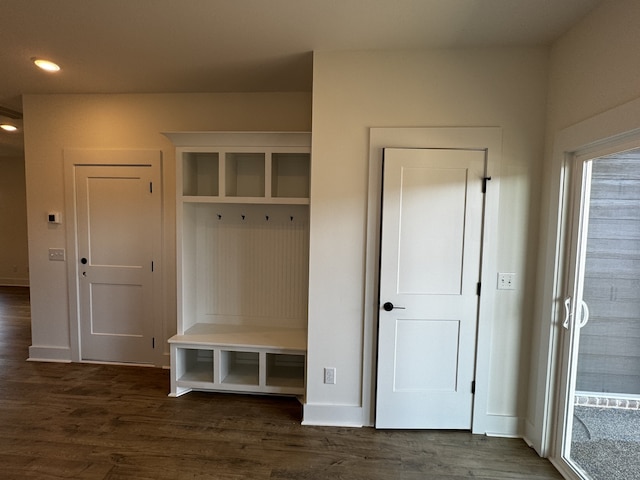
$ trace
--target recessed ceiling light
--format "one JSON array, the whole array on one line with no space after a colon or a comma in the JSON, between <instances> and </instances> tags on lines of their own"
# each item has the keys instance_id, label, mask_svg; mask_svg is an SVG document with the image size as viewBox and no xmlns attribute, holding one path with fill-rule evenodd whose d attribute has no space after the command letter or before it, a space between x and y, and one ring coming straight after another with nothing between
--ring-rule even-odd
<instances>
[{"instance_id":1,"label":"recessed ceiling light","mask_svg":"<svg viewBox=\"0 0 640 480\"><path fill-rule=\"evenodd\" d=\"M56 72L60 70L60 67L55 63L48 60L36 58L32 59L35 65L44 70L50 72Z\"/></svg>"},{"instance_id":2,"label":"recessed ceiling light","mask_svg":"<svg viewBox=\"0 0 640 480\"><path fill-rule=\"evenodd\" d=\"M10 132L14 132L18 130L19 129L15 126L10 124L0 124L0 128L1 128L6 131Z\"/></svg>"}]
</instances>

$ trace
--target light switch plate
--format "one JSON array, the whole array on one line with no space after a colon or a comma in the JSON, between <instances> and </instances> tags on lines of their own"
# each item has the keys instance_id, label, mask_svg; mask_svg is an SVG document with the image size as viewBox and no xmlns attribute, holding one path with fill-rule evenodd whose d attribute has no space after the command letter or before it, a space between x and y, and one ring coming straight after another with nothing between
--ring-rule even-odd
<instances>
[{"instance_id":1,"label":"light switch plate","mask_svg":"<svg viewBox=\"0 0 640 480\"><path fill-rule=\"evenodd\" d=\"M61 248L49 248L48 253L50 262L51 261L65 261L65 249Z\"/></svg>"}]
</instances>

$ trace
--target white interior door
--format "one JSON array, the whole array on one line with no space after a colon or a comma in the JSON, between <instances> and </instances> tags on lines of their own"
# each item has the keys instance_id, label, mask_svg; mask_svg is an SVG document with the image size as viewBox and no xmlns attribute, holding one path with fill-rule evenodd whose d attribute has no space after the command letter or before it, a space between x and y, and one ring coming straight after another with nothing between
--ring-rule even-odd
<instances>
[{"instance_id":1,"label":"white interior door","mask_svg":"<svg viewBox=\"0 0 640 480\"><path fill-rule=\"evenodd\" d=\"M472 384L474 378L483 209L482 185L485 171L485 151L442 149L388 149L384 150L380 283L376 428L393 428L471 429L473 403Z\"/></svg>"},{"instance_id":2,"label":"white interior door","mask_svg":"<svg viewBox=\"0 0 640 480\"><path fill-rule=\"evenodd\" d=\"M159 233L160 217L160 197L152 192L153 168L141 166L77 166L75 172L78 270L81 359L86 360L138 363L153 363L154 338L153 309L153 287L154 251Z\"/></svg>"}]
</instances>

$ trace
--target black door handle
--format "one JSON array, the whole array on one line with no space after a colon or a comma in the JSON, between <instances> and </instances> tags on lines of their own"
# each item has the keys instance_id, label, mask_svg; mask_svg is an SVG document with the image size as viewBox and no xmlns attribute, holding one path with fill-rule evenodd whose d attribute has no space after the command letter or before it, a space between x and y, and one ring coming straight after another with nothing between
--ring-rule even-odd
<instances>
[{"instance_id":1,"label":"black door handle","mask_svg":"<svg viewBox=\"0 0 640 480\"><path fill-rule=\"evenodd\" d=\"M387 302L382 305L383 309L388 312L393 310L396 309L405 309L405 307L395 306L391 302Z\"/></svg>"},{"instance_id":2,"label":"black door handle","mask_svg":"<svg viewBox=\"0 0 640 480\"><path fill-rule=\"evenodd\" d=\"M87 258L83 258L85 257L81 258L81 260L80 260L82 264L87 264L88 261Z\"/></svg>"}]
</instances>

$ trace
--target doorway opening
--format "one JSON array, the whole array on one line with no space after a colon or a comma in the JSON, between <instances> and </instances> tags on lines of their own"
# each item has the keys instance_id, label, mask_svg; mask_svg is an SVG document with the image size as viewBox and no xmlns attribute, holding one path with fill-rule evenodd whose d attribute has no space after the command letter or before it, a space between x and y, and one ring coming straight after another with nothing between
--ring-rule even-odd
<instances>
[{"instance_id":1,"label":"doorway opening","mask_svg":"<svg viewBox=\"0 0 640 480\"><path fill-rule=\"evenodd\" d=\"M0 157L0 243L3 247L0 251L0 286L29 286L29 265L28 250L25 163L24 156L19 157Z\"/></svg>"}]
</instances>

